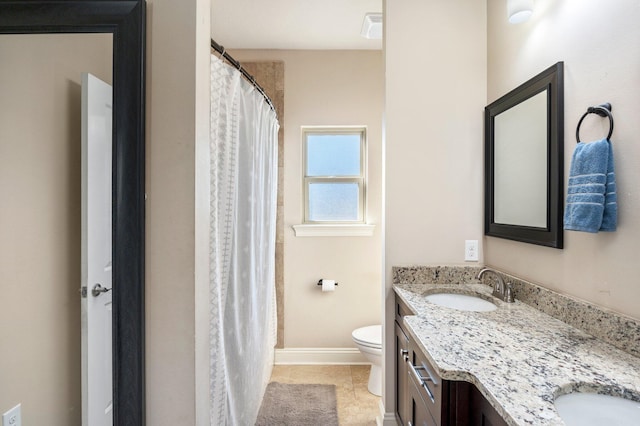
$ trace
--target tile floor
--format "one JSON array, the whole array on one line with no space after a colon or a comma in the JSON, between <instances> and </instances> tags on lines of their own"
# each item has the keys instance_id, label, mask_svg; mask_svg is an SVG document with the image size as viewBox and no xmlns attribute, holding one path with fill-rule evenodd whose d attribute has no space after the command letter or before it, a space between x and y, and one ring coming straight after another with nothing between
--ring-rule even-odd
<instances>
[{"instance_id":1,"label":"tile floor","mask_svg":"<svg viewBox=\"0 0 640 426\"><path fill-rule=\"evenodd\" d=\"M337 407L340 426L376 426L376 418L380 413L379 403L380 398L368 392L367 387L370 366L366 365L276 365L273 370L271 381L296 384L300 383L315 384L336 384Z\"/></svg>"}]
</instances>

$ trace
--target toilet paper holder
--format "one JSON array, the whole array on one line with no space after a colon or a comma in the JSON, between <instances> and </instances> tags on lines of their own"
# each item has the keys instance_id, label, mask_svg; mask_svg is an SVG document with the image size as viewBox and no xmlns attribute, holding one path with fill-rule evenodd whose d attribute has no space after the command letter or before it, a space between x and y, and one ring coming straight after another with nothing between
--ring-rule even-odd
<instances>
[{"instance_id":1,"label":"toilet paper holder","mask_svg":"<svg viewBox=\"0 0 640 426\"><path fill-rule=\"evenodd\" d=\"M323 285L322 284L323 279L320 279L317 284L319 286ZM338 286L338 282L336 280L335 285L336 286Z\"/></svg>"}]
</instances>

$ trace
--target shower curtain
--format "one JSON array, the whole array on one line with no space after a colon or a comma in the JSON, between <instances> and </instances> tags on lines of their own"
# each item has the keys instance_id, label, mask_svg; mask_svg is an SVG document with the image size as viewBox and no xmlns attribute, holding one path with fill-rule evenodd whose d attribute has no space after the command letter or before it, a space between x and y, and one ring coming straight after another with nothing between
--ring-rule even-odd
<instances>
[{"instance_id":1,"label":"shower curtain","mask_svg":"<svg viewBox=\"0 0 640 426\"><path fill-rule=\"evenodd\" d=\"M246 81L237 70L216 56L211 55L211 142L210 292L210 416L212 425L253 425L272 370L276 339L275 272L275 246L278 124L276 115L253 85Z\"/></svg>"}]
</instances>

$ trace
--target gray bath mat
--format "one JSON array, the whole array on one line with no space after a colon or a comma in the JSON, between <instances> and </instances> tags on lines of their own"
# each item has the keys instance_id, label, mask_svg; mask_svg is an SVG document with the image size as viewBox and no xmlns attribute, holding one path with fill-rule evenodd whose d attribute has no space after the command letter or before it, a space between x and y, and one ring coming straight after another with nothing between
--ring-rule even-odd
<instances>
[{"instance_id":1,"label":"gray bath mat","mask_svg":"<svg viewBox=\"0 0 640 426\"><path fill-rule=\"evenodd\" d=\"M267 387L255 426L338 426L338 420L335 385L307 384L286 384L275 382L270 382Z\"/></svg>"}]
</instances>

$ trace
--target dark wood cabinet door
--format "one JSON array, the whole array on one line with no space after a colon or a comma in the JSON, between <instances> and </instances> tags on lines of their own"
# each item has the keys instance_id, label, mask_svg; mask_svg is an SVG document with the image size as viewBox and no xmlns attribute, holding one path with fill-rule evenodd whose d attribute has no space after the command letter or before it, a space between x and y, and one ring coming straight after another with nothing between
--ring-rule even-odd
<instances>
[{"instance_id":1,"label":"dark wood cabinet door","mask_svg":"<svg viewBox=\"0 0 640 426\"><path fill-rule=\"evenodd\" d=\"M410 397L408 389L409 381L407 362L409 347L409 340L402 329L396 321L395 326L396 372L396 403L397 415L402 425L407 426L411 419L410 414Z\"/></svg>"},{"instance_id":2,"label":"dark wood cabinet door","mask_svg":"<svg viewBox=\"0 0 640 426\"><path fill-rule=\"evenodd\" d=\"M506 422L498 413L495 409L485 398L482 394L475 386L471 386L471 397L470 424L476 426L507 426Z\"/></svg>"}]
</instances>

